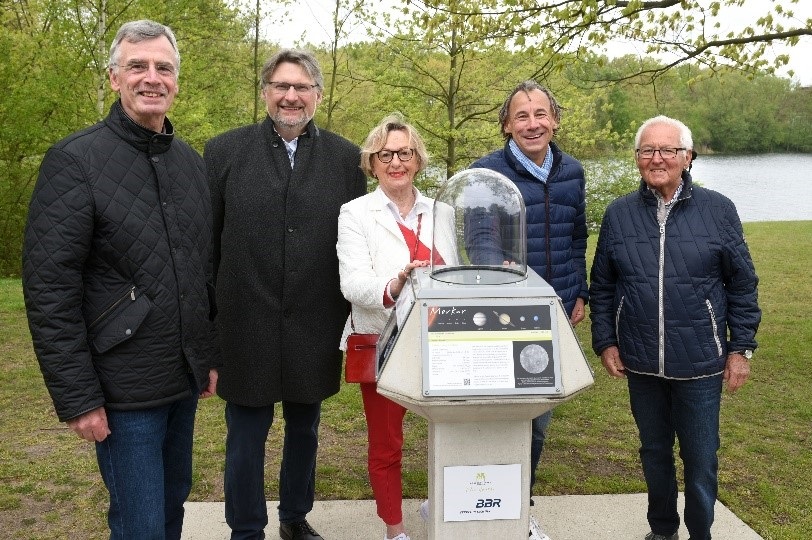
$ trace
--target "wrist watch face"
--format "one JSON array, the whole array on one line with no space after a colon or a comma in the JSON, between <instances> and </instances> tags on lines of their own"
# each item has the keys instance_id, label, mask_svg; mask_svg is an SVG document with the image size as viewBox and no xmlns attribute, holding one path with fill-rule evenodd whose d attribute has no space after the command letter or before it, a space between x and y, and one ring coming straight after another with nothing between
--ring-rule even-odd
<instances>
[{"instance_id":1,"label":"wrist watch face","mask_svg":"<svg viewBox=\"0 0 812 540\"><path fill-rule=\"evenodd\" d=\"M744 350L742 354L749 360L751 359L753 355L753 351L751 350Z\"/></svg>"}]
</instances>

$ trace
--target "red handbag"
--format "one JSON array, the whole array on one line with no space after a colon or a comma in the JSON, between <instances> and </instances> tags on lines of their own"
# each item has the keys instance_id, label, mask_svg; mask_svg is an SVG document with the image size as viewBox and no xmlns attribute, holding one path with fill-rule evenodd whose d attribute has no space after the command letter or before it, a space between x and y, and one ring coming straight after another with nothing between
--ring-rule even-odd
<instances>
[{"instance_id":1,"label":"red handbag","mask_svg":"<svg viewBox=\"0 0 812 540\"><path fill-rule=\"evenodd\" d=\"M376 355L377 345L379 334L362 334L354 333L348 334L346 352L345 381L349 383L372 383L376 382L377 369Z\"/></svg>"}]
</instances>

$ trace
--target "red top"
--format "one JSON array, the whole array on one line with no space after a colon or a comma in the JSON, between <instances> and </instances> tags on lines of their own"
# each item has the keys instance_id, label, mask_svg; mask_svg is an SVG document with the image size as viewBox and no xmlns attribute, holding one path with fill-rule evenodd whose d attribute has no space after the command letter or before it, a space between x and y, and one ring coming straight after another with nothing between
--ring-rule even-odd
<instances>
[{"instance_id":1,"label":"red top","mask_svg":"<svg viewBox=\"0 0 812 540\"><path fill-rule=\"evenodd\" d=\"M410 250L410 262L417 260L428 260L432 255L431 249L419 240L423 214L418 215L418 221L417 232L413 231L401 223L398 224L407 246L413 246ZM385 307L391 307L396 302L388 295L388 285L384 291L383 303ZM445 264L443 259L438 252L433 252L433 264Z\"/></svg>"}]
</instances>

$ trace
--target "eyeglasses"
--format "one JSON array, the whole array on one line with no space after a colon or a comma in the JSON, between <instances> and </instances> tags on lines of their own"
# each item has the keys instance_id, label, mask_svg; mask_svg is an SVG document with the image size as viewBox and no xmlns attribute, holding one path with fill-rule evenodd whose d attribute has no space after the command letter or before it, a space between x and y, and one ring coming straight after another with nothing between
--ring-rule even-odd
<instances>
[{"instance_id":1,"label":"eyeglasses","mask_svg":"<svg viewBox=\"0 0 812 540\"><path fill-rule=\"evenodd\" d=\"M672 159L676 157L679 151L683 151L687 149L683 147L664 147L659 149L653 148L642 148L636 150L638 157L648 159L653 158L655 153L659 152L662 159Z\"/></svg>"},{"instance_id":2,"label":"eyeglasses","mask_svg":"<svg viewBox=\"0 0 812 540\"><path fill-rule=\"evenodd\" d=\"M314 89L319 85L309 84L293 84L281 82L269 82L268 85L274 93L281 95L287 94L290 88L292 87L298 95L307 95Z\"/></svg>"},{"instance_id":3,"label":"eyeglasses","mask_svg":"<svg viewBox=\"0 0 812 540\"><path fill-rule=\"evenodd\" d=\"M396 154L400 162L406 162L412 159L414 155L414 150L410 148L406 148L394 151L384 149L374 153L380 162L386 164L391 162Z\"/></svg>"},{"instance_id":4,"label":"eyeglasses","mask_svg":"<svg viewBox=\"0 0 812 540\"><path fill-rule=\"evenodd\" d=\"M146 73L149 70L150 64L146 62L136 61L131 61L124 65L114 64L109 65L112 67L120 67L125 71L132 74L139 75ZM158 74L162 76L175 76L176 70L174 65L167 63L155 63L155 69Z\"/></svg>"}]
</instances>

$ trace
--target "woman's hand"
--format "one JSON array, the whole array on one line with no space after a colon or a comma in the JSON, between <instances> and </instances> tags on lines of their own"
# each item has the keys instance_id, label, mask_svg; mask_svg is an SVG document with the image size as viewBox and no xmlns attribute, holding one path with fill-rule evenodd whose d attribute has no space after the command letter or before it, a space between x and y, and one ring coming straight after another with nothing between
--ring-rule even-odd
<instances>
[{"instance_id":1,"label":"woman's hand","mask_svg":"<svg viewBox=\"0 0 812 540\"><path fill-rule=\"evenodd\" d=\"M428 266L429 262L428 260L415 260L407 264L402 270L398 272L397 277L390 281L390 292L393 298L397 298L400 294L412 270L415 268Z\"/></svg>"}]
</instances>

